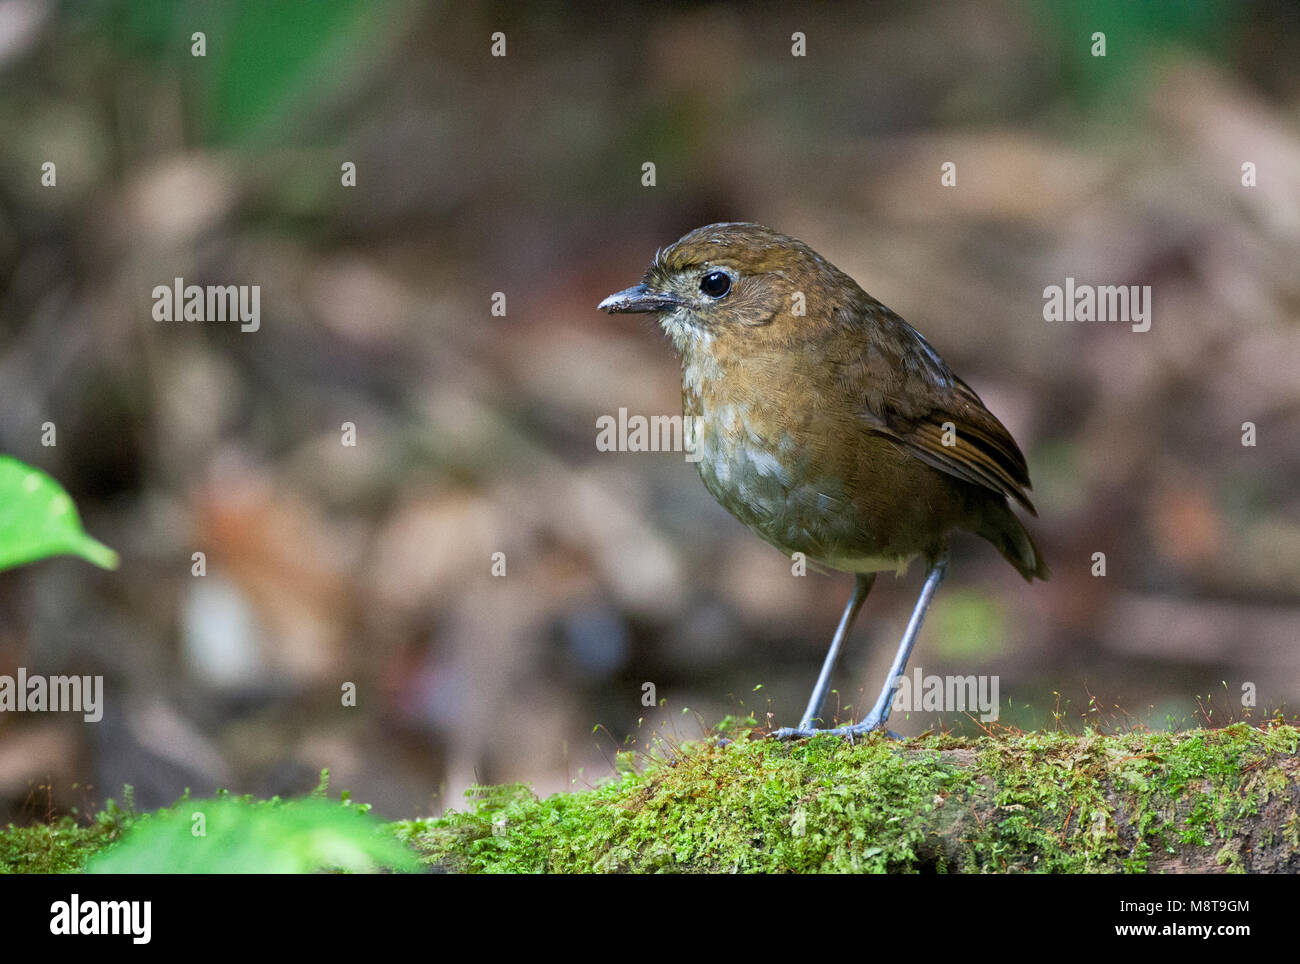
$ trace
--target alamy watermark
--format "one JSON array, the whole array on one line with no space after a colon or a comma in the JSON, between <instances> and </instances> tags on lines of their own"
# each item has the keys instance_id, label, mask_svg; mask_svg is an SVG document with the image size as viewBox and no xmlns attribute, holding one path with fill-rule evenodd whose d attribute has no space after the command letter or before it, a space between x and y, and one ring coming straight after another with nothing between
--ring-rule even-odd
<instances>
[{"instance_id":1,"label":"alamy watermark","mask_svg":"<svg viewBox=\"0 0 1300 964\"><path fill-rule=\"evenodd\" d=\"M25 667L19 667L16 676L0 675L0 712L81 712L85 722L98 722L102 717L103 676L56 676L28 675Z\"/></svg>"},{"instance_id":2,"label":"alamy watermark","mask_svg":"<svg viewBox=\"0 0 1300 964\"><path fill-rule=\"evenodd\" d=\"M977 711L981 722L997 721L999 714L999 679L998 675L964 676L925 676L920 668L915 668L910 676L905 673L899 677L893 699L893 710L907 712L950 712Z\"/></svg>"},{"instance_id":3,"label":"alamy watermark","mask_svg":"<svg viewBox=\"0 0 1300 964\"><path fill-rule=\"evenodd\" d=\"M157 285L152 290L153 305L152 316L155 321L239 321L241 332L256 332L260 326L260 285L185 285L182 277L176 277L172 285Z\"/></svg>"},{"instance_id":4,"label":"alamy watermark","mask_svg":"<svg viewBox=\"0 0 1300 964\"><path fill-rule=\"evenodd\" d=\"M152 902L148 900L81 900L79 893L72 893L68 901L55 901L50 906L51 919L49 929L51 935L62 936L95 935L117 935L130 936L134 944L148 944L151 939Z\"/></svg>"},{"instance_id":5,"label":"alamy watermark","mask_svg":"<svg viewBox=\"0 0 1300 964\"><path fill-rule=\"evenodd\" d=\"M1064 286L1052 285L1043 290L1044 301L1043 318L1047 321L1089 321L1130 323L1133 332L1150 331L1152 310L1152 289L1150 285L1142 286L1076 284L1074 278L1066 277Z\"/></svg>"},{"instance_id":6,"label":"alamy watermark","mask_svg":"<svg viewBox=\"0 0 1300 964\"><path fill-rule=\"evenodd\" d=\"M628 415L627 408L619 408L617 418L612 415L600 415L595 422L598 430L596 445L598 451L640 452L683 451L687 462L698 462L702 456L697 447L699 420L697 416L683 415Z\"/></svg>"}]
</instances>

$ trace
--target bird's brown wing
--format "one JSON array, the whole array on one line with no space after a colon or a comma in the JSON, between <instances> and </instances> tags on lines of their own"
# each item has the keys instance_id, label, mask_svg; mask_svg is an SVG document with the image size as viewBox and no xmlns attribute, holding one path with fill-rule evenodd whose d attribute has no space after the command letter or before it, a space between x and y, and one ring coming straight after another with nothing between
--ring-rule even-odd
<instances>
[{"instance_id":1,"label":"bird's brown wing","mask_svg":"<svg viewBox=\"0 0 1300 964\"><path fill-rule=\"evenodd\" d=\"M954 476L1012 498L1033 514L1037 514L1026 492L1031 488L1026 461L1010 433L985 406L973 389L953 373L924 338L899 317L881 306L871 319L885 330L862 373L868 384L866 419L874 430L895 439L925 463ZM946 423L951 423L950 445L944 445Z\"/></svg>"}]
</instances>

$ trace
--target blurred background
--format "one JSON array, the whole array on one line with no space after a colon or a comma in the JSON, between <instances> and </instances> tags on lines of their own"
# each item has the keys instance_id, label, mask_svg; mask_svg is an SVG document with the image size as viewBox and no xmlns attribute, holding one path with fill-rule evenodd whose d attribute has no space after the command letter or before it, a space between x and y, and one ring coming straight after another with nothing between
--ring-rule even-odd
<instances>
[{"instance_id":1,"label":"blurred background","mask_svg":"<svg viewBox=\"0 0 1300 964\"><path fill-rule=\"evenodd\" d=\"M116 573L61 558L0 574L0 673L104 674L105 717L92 726L74 714L0 714L0 820L28 821L99 804L131 784L139 806L170 804L183 790L299 794L330 766L333 784L393 817L441 812L473 782L529 781L540 794L599 781L625 743L694 736L729 713L794 724L852 584L845 574L792 575L790 561L749 534L713 501L681 454L597 452L600 415L681 413L679 362L651 320L597 313L602 297L636 282L657 248L708 221L755 220L805 240L922 331L1013 432L1028 457L1052 581L1029 586L985 543L964 536L911 664L929 674L998 674L1004 724L1185 726L1242 717L1241 684L1257 685L1256 720L1300 700L1300 6L1286 0L818 4L431 4L346 1L0 0L0 450L50 472L76 499L88 531L123 554ZM923 576L878 579L836 676L841 714L874 698ZM1044 322L1043 289L1065 280L1153 286L1153 327ZM261 285L261 328L152 320L152 289L179 276L188 284ZM979 730L963 713L894 715L899 732ZM57 186L41 186L44 162L56 163ZM346 682L357 684L357 706L340 706Z\"/></svg>"}]
</instances>

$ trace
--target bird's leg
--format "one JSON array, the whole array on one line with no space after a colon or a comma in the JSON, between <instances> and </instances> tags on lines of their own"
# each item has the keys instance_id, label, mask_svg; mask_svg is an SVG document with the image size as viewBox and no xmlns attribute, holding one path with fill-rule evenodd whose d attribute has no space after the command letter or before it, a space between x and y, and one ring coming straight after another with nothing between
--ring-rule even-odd
<instances>
[{"instance_id":1,"label":"bird's leg","mask_svg":"<svg viewBox=\"0 0 1300 964\"><path fill-rule=\"evenodd\" d=\"M889 716L898 682L904 671L929 606L936 591L944 577L948 563L948 555L946 550L935 562L927 577L896 654L884 686L873 708L861 723L848 727L841 727L830 732L852 737L883 727Z\"/></svg>"},{"instance_id":2,"label":"bird's leg","mask_svg":"<svg viewBox=\"0 0 1300 964\"><path fill-rule=\"evenodd\" d=\"M800 721L798 729L809 731L821 716L833 673L842 646L875 580L875 573L856 574L853 593L843 613L806 708Z\"/></svg>"},{"instance_id":3,"label":"bird's leg","mask_svg":"<svg viewBox=\"0 0 1300 964\"><path fill-rule=\"evenodd\" d=\"M854 621L874 582L875 573L857 574L853 593L845 609L835 633L809 701L797 728L782 728L771 735L779 739L811 735L820 731L813 728L815 722L821 715L826 696L829 690L830 682L842 645L850 630Z\"/></svg>"}]
</instances>

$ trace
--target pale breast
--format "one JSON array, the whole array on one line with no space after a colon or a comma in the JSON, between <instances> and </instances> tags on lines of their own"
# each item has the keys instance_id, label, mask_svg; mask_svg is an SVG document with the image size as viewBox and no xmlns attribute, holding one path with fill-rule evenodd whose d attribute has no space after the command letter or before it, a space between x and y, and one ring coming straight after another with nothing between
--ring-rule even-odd
<instances>
[{"instance_id":1,"label":"pale breast","mask_svg":"<svg viewBox=\"0 0 1300 964\"><path fill-rule=\"evenodd\" d=\"M748 524L768 522L786 512L794 489L799 487L780 457L783 446L789 448L789 438L770 438L752 426L739 406L724 404L702 412L694 422L697 468L706 487L726 507Z\"/></svg>"},{"instance_id":2,"label":"pale breast","mask_svg":"<svg viewBox=\"0 0 1300 964\"><path fill-rule=\"evenodd\" d=\"M809 560L834 569L853 572L902 571L912 555L862 553L861 548L874 540L862 528L864 519L835 479L822 471L789 433L772 429L775 420L756 420L743 404L720 401L708 406L687 390L687 414L691 414L689 440L701 479L712 495L743 524L786 554L802 551Z\"/></svg>"}]
</instances>

